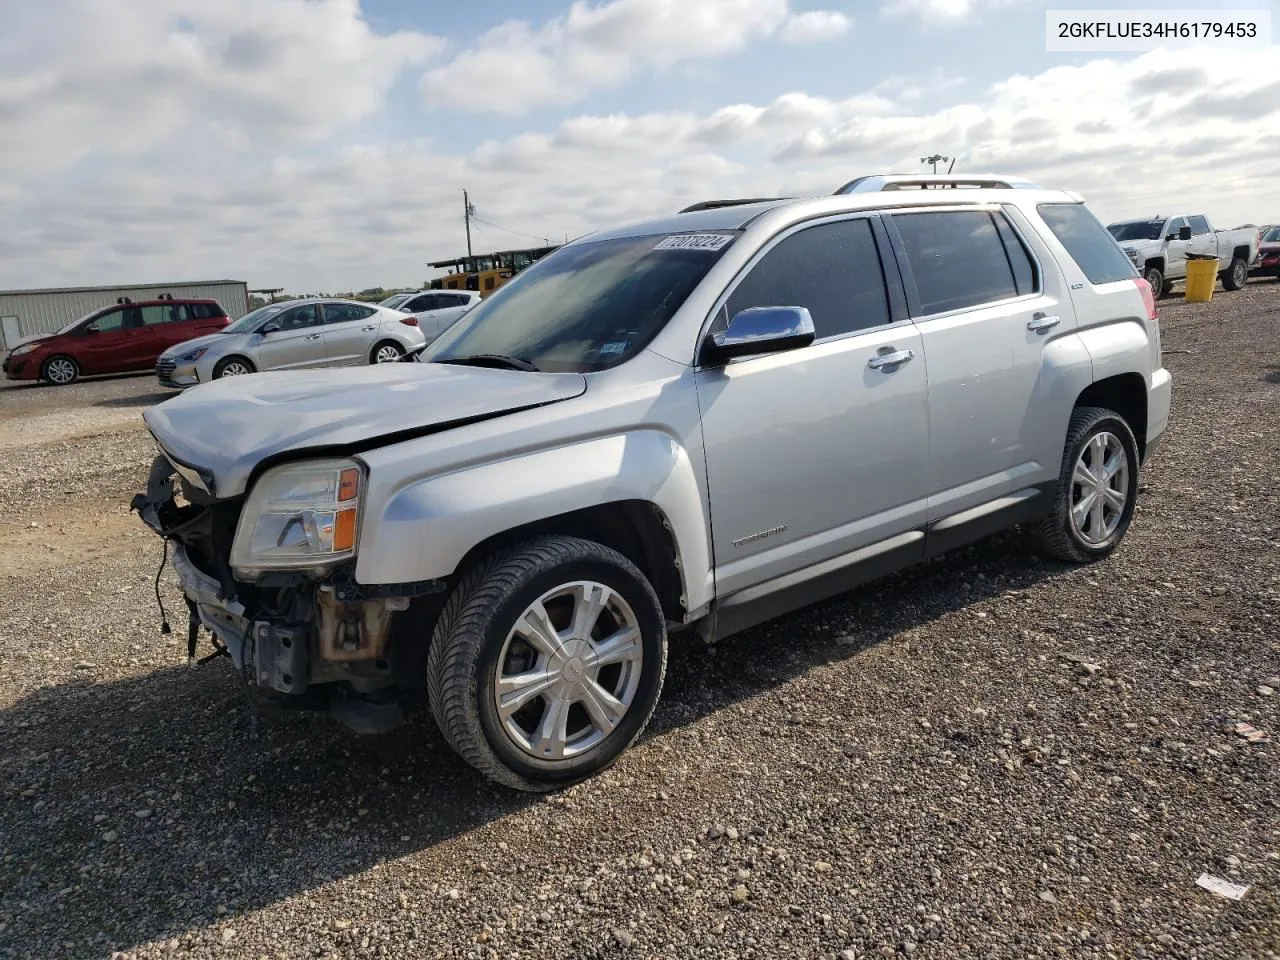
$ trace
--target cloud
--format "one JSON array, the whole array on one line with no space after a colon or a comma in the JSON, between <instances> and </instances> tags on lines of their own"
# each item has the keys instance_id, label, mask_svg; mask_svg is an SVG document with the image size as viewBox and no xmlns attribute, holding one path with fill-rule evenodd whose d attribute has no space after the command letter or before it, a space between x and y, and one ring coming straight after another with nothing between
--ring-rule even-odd
<instances>
[{"instance_id":1,"label":"cloud","mask_svg":"<svg viewBox=\"0 0 1280 960\"><path fill-rule=\"evenodd\" d=\"M0 148L0 175L61 170L94 153L141 153L161 147L175 155L230 150L250 145L286 146L320 139L379 110L392 83L405 68L422 63L444 46L440 38L413 31L376 35L360 15L358 0L133 0L127 3L104 3L87 0L44 0L25 12L20 43L12 31L0 47L0 125L9 148Z\"/></svg>"},{"instance_id":2,"label":"cloud","mask_svg":"<svg viewBox=\"0 0 1280 960\"><path fill-rule=\"evenodd\" d=\"M805 43L834 39L844 35L852 28L853 21L843 13L836 11L817 10L793 14L785 21L779 32L779 39L787 43Z\"/></svg>"},{"instance_id":3,"label":"cloud","mask_svg":"<svg viewBox=\"0 0 1280 960\"><path fill-rule=\"evenodd\" d=\"M1275 82L1270 51L1201 51L1172 54L1158 51L1124 61L1102 59L1009 78L984 89L965 88L963 100L939 106L934 98L906 98L907 84L892 84L839 99L796 90L765 101L728 103L716 109L578 115L541 129L512 125L512 132L466 149L426 141L370 142L349 134L333 139L344 147L297 145L265 153L223 154L175 165L170 140L162 137L145 150L119 146L96 153L93 164L52 179L40 170L0 180L0 287L144 281L193 276L230 276L299 292L420 283L430 274L425 263L457 255L464 247L460 192L465 185L483 220L472 237L477 249L509 249L676 211L694 201L723 197L825 195L859 174L919 171L919 157L935 152L958 157L957 171L1023 174L1052 187L1080 190L1105 221L1175 206L1203 210L1220 223L1267 222L1280 212L1273 170L1279 141L1269 123L1242 124L1221 109L1205 111L1200 91L1151 92L1151 104L1124 95L1139 79L1183 66L1204 69L1232 103L1262 102ZM0 162L15 152L7 139L0 147ZM57 107L37 99L31 109Z\"/></svg>"},{"instance_id":4,"label":"cloud","mask_svg":"<svg viewBox=\"0 0 1280 960\"><path fill-rule=\"evenodd\" d=\"M928 25L941 26L949 26L957 24L969 18L983 8L1006 6L1022 2L1022 0L883 0L881 7L881 14L888 17L898 17L909 16L920 20Z\"/></svg>"},{"instance_id":5,"label":"cloud","mask_svg":"<svg viewBox=\"0 0 1280 960\"><path fill-rule=\"evenodd\" d=\"M511 19L489 30L471 47L420 77L420 91L428 104L515 116L533 107L571 104L592 91L614 87L641 71L659 71L683 62L712 60L740 50L753 41L778 34L786 42L806 42L842 35L852 23L844 14L823 10L794 14L789 9L788 0L612 0L594 5L576 0L565 16L538 25Z\"/></svg>"}]
</instances>

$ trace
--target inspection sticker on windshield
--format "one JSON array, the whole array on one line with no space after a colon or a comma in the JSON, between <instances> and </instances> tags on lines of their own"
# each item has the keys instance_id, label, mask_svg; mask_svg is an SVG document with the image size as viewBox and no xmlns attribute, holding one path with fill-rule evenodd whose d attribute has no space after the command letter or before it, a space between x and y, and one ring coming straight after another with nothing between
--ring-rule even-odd
<instances>
[{"instance_id":1,"label":"inspection sticker on windshield","mask_svg":"<svg viewBox=\"0 0 1280 960\"><path fill-rule=\"evenodd\" d=\"M680 234L666 237L655 246L654 250L675 249L688 249L717 251L721 249L734 239L732 234Z\"/></svg>"},{"instance_id":2,"label":"inspection sticker on windshield","mask_svg":"<svg viewBox=\"0 0 1280 960\"><path fill-rule=\"evenodd\" d=\"M619 342L613 342L607 343L601 346L598 351L600 355L619 354L624 353L629 345L629 341L623 341Z\"/></svg>"}]
</instances>

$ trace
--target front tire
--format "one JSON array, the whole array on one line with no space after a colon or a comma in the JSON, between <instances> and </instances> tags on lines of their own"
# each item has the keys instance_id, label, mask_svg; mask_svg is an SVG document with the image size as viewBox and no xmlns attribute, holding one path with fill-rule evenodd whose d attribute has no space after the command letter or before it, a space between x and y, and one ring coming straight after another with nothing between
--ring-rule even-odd
<instances>
[{"instance_id":1,"label":"front tire","mask_svg":"<svg viewBox=\"0 0 1280 960\"><path fill-rule=\"evenodd\" d=\"M1051 514L1026 531L1034 548L1048 558L1075 563L1088 563L1102 559L1114 552L1129 527L1135 506L1138 487L1139 453L1131 428L1119 414L1106 408L1080 407L1073 412L1069 425L1057 492Z\"/></svg>"},{"instance_id":2,"label":"front tire","mask_svg":"<svg viewBox=\"0 0 1280 960\"><path fill-rule=\"evenodd\" d=\"M1224 289L1228 291L1238 291L1246 285L1248 276L1248 267L1244 259L1237 256L1232 261L1229 267L1221 276Z\"/></svg>"},{"instance_id":3,"label":"front tire","mask_svg":"<svg viewBox=\"0 0 1280 960\"><path fill-rule=\"evenodd\" d=\"M253 364L245 358L237 356L231 356L220 360L213 370L213 380L221 379L225 377L245 375L255 372Z\"/></svg>"},{"instance_id":4,"label":"front tire","mask_svg":"<svg viewBox=\"0 0 1280 960\"><path fill-rule=\"evenodd\" d=\"M55 386L65 386L74 383L80 377L80 369L76 360L70 356L62 355L56 355L47 359L41 367L41 379Z\"/></svg>"},{"instance_id":5,"label":"front tire","mask_svg":"<svg viewBox=\"0 0 1280 960\"><path fill-rule=\"evenodd\" d=\"M1168 291L1163 272L1158 266L1147 266L1143 276L1151 287L1154 299L1159 299L1165 295Z\"/></svg>"},{"instance_id":6,"label":"front tire","mask_svg":"<svg viewBox=\"0 0 1280 960\"><path fill-rule=\"evenodd\" d=\"M578 538L556 536L536 539L501 551L468 571L449 599L433 634L427 669L428 698L437 724L452 749L490 780L519 790L541 792L582 780L607 768L644 730L659 697L665 673L667 649L665 619L652 585L630 561L612 549Z\"/></svg>"}]
</instances>

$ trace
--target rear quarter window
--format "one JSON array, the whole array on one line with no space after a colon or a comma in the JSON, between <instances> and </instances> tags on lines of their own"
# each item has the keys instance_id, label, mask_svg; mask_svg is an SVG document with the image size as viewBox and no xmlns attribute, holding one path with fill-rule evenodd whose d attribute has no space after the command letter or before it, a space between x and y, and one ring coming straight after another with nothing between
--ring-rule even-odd
<instances>
[{"instance_id":1,"label":"rear quarter window","mask_svg":"<svg viewBox=\"0 0 1280 960\"><path fill-rule=\"evenodd\" d=\"M1037 205L1037 211L1042 219L1079 267L1091 284L1099 285L1137 277L1137 270L1113 237L1082 203L1050 203Z\"/></svg>"}]
</instances>

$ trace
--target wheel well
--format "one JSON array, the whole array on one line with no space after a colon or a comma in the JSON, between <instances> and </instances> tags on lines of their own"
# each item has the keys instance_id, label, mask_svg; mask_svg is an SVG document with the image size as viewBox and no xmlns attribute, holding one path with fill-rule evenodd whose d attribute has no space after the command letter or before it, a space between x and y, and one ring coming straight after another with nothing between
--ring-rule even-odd
<instances>
[{"instance_id":1,"label":"wheel well","mask_svg":"<svg viewBox=\"0 0 1280 960\"><path fill-rule=\"evenodd\" d=\"M1144 268L1156 267L1158 269L1163 273L1165 268L1165 263L1163 258L1156 257L1158 258L1149 258L1145 261Z\"/></svg>"},{"instance_id":2,"label":"wheel well","mask_svg":"<svg viewBox=\"0 0 1280 960\"><path fill-rule=\"evenodd\" d=\"M1243 245L1235 248L1233 252L1234 257L1244 260L1248 265L1249 255L1249 249L1248 245Z\"/></svg>"},{"instance_id":3,"label":"wheel well","mask_svg":"<svg viewBox=\"0 0 1280 960\"><path fill-rule=\"evenodd\" d=\"M685 614L682 584L675 544L667 519L656 506L646 501L635 500L615 502L574 511L539 520L496 534L473 547L460 562L454 574L455 581L483 557L512 544L533 537L551 535L566 535L596 542L616 550L637 566L654 587L667 620L682 623Z\"/></svg>"},{"instance_id":4,"label":"wheel well","mask_svg":"<svg viewBox=\"0 0 1280 960\"><path fill-rule=\"evenodd\" d=\"M239 361L245 364L252 370L256 371L256 366L248 357L237 354L231 354L220 359L215 365L214 370L215 372L222 367L232 361Z\"/></svg>"},{"instance_id":5,"label":"wheel well","mask_svg":"<svg viewBox=\"0 0 1280 960\"><path fill-rule=\"evenodd\" d=\"M1111 409L1125 419L1133 433L1142 459L1146 456L1147 404L1146 384L1142 376L1135 373L1127 373L1103 379L1092 384L1082 392L1076 402L1076 406L1096 406Z\"/></svg>"}]
</instances>

